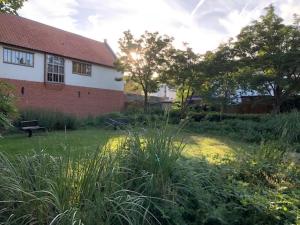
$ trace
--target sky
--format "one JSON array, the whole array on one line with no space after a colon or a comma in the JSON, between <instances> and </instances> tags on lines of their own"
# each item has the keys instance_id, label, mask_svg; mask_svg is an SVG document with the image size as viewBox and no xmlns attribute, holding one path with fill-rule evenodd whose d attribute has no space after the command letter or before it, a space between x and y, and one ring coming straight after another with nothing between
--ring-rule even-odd
<instances>
[{"instance_id":1,"label":"sky","mask_svg":"<svg viewBox=\"0 0 300 225\"><path fill-rule=\"evenodd\" d=\"M175 38L174 44L180 48L184 41L198 53L203 53L208 50L215 50L219 44L238 34L241 28L247 25L252 21L259 18L264 12L264 8L272 3L276 8L277 13L283 18L286 24L291 24L294 13L300 14L300 0L28 0L22 9L18 11L20 16L53 26L68 31L90 38L100 41L106 40L115 52L118 52L118 41L123 35L123 31L130 30L134 35L139 36L146 30L152 32L158 31L161 34L166 34Z\"/></svg>"}]
</instances>

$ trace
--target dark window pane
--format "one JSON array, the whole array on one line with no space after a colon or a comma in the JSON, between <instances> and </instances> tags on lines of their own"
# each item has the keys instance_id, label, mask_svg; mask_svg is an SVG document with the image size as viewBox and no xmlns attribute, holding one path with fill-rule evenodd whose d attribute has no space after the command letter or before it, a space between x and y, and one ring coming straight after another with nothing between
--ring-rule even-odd
<instances>
[{"instance_id":1,"label":"dark window pane","mask_svg":"<svg viewBox=\"0 0 300 225\"><path fill-rule=\"evenodd\" d=\"M48 81L52 81L52 73L48 73L48 78L47 76Z\"/></svg>"},{"instance_id":2,"label":"dark window pane","mask_svg":"<svg viewBox=\"0 0 300 225\"><path fill-rule=\"evenodd\" d=\"M64 74L64 68L65 67L61 66L59 68L59 74Z\"/></svg>"},{"instance_id":3,"label":"dark window pane","mask_svg":"<svg viewBox=\"0 0 300 225\"><path fill-rule=\"evenodd\" d=\"M91 65L87 65L87 74L90 75L91 75Z\"/></svg>"},{"instance_id":4,"label":"dark window pane","mask_svg":"<svg viewBox=\"0 0 300 225\"><path fill-rule=\"evenodd\" d=\"M54 82L58 82L58 74L53 74L53 80Z\"/></svg>"}]
</instances>

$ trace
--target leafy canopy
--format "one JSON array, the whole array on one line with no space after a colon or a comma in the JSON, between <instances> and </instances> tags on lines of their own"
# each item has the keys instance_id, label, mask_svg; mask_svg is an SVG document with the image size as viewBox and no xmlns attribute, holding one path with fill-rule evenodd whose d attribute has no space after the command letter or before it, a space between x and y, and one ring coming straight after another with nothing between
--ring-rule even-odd
<instances>
[{"instance_id":1,"label":"leafy canopy","mask_svg":"<svg viewBox=\"0 0 300 225\"><path fill-rule=\"evenodd\" d=\"M0 12L3 13L9 13L13 14L18 15L17 10L21 8L26 0L0 0Z\"/></svg>"},{"instance_id":2,"label":"leafy canopy","mask_svg":"<svg viewBox=\"0 0 300 225\"><path fill-rule=\"evenodd\" d=\"M237 42L235 43L236 57L238 57L243 64L244 71L249 71L244 73L244 78L247 82L248 88L264 94L268 94L274 96L274 109L278 111L283 100L289 96L298 93L300 90L300 38L299 19L295 14L295 21L293 25L285 25L280 17L276 15L274 7L271 5L266 8L266 14L260 17L259 21L255 21L250 25L243 28L237 38Z\"/></svg>"},{"instance_id":3,"label":"leafy canopy","mask_svg":"<svg viewBox=\"0 0 300 225\"><path fill-rule=\"evenodd\" d=\"M167 50L171 47L173 39L167 36L162 36L157 33L146 32L138 38L136 38L132 35L130 31L124 32L124 37L119 40L120 54L115 64L118 70L126 73L126 75L130 76L131 80L136 83L140 86L144 94L145 98L144 105L146 110L148 103L148 94L157 91L159 82L157 78L161 65L164 60Z\"/></svg>"},{"instance_id":4,"label":"leafy canopy","mask_svg":"<svg viewBox=\"0 0 300 225\"><path fill-rule=\"evenodd\" d=\"M199 55L193 52L193 50L186 45L184 50L172 48L170 48L166 55L167 56L162 68L161 72L160 81L167 84L170 88L176 88L180 99L180 107L183 113L186 109L188 103L188 99L192 97L195 93L201 83L201 72L199 69L199 59L200 59Z\"/></svg>"}]
</instances>

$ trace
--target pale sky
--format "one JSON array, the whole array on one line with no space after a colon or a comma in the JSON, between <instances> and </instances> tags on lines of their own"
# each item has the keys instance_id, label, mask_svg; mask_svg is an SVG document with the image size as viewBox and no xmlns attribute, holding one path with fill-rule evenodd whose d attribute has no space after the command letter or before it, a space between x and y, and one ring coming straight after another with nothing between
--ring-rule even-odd
<instances>
[{"instance_id":1,"label":"pale sky","mask_svg":"<svg viewBox=\"0 0 300 225\"><path fill-rule=\"evenodd\" d=\"M124 30L129 30L135 35L140 35L146 30L153 32L157 31L162 34L166 34L175 37L175 43L179 48L182 42L187 42L197 53L203 53L208 50L213 50L222 42L226 41L230 37L237 35L242 27L248 24L253 20L258 18L263 13L263 9L273 2L278 14L284 19L285 23L290 24L294 13L300 14L300 0L28 0L20 11L18 15L34 20L97 40L102 41L106 39L115 52L118 52L118 39L123 36Z\"/></svg>"}]
</instances>

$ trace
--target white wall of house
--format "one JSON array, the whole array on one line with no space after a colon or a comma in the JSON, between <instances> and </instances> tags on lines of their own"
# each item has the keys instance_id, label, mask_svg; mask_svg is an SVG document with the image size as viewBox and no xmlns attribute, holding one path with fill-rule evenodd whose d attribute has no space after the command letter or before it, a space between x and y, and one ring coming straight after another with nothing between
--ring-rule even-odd
<instances>
[{"instance_id":1,"label":"white wall of house","mask_svg":"<svg viewBox=\"0 0 300 225\"><path fill-rule=\"evenodd\" d=\"M79 86L97 88L115 90L123 91L124 85L123 81L116 81L115 79L123 76L122 73L118 72L117 71L110 68L104 67L97 65L93 64L92 67L92 72L91 76L85 76L77 74L73 74L72 71L72 60L66 58L65 63L65 83L68 85Z\"/></svg>"},{"instance_id":2,"label":"white wall of house","mask_svg":"<svg viewBox=\"0 0 300 225\"><path fill-rule=\"evenodd\" d=\"M116 71L116 70L98 65L92 64L92 72L91 76L84 76L72 73L72 59L65 59L65 84L68 85L86 87L105 89L123 91L124 85L123 81L116 81L115 79L123 76L122 73ZM44 75L45 55L44 53L34 52L34 67L30 67L26 66L18 65L3 63L3 45L0 45L0 78L14 79L19 80L23 80L37 82L44 82Z\"/></svg>"}]
</instances>

